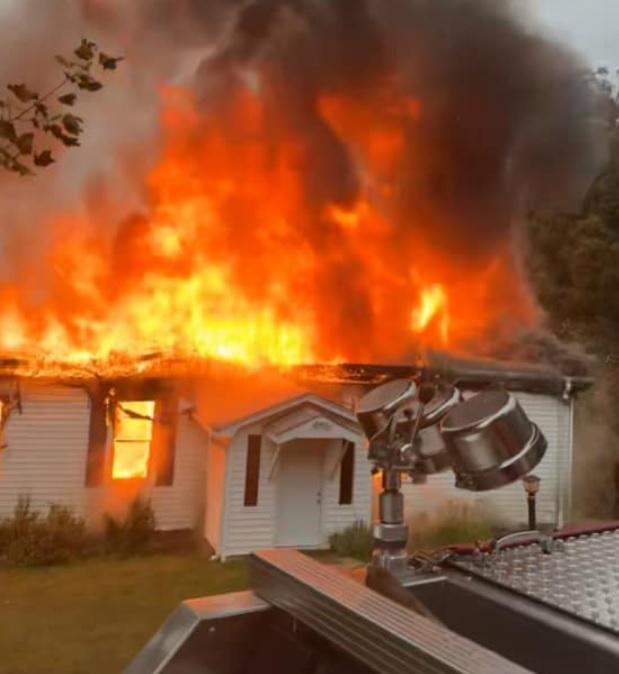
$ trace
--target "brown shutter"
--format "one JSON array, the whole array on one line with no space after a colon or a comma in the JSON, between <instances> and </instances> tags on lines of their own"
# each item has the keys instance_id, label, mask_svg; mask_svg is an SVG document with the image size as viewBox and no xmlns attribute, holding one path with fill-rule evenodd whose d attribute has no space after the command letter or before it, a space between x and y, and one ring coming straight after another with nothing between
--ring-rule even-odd
<instances>
[{"instance_id":1,"label":"brown shutter","mask_svg":"<svg viewBox=\"0 0 619 674\"><path fill-rule=\"evenodd\" d=\"M348 441L344 441L345 448L340 467L339 505L350 505L353 501L354 466L355 443Z\"/></svg>"},{"instance_id":2,"label":"brown shutter","mask_svg":"<svg viewBox=\"0 0 619 674\"><path fill-rule=\"evenodd\" d=\"M258 502L258 494L260 470L260 461L262 436L249 434L247 441L246 473L245 482L244 506L256 506Z\"/></svg>"},{"instance_id":3,"label":"brown shutter","mask_svg":"<svg viewBox=\"0 0 619 674\"><path fill-rule=\"evenodd\" d=\"M100 393L94 393L90 395L90 410L89 433L88 447L85 482L86 486L93 487L102 485L105 480L107 433L105 395Z\"/></svg>"},{"instance_id":4,"label":"brown shutter","mask_svg":"<svg viewBox=\"0 0 619 674\"><path fill-rule=\"evenodd\" d=\"M154 476L154 485L159 486L172 486L174 479L174 475L178 412L178 398L174 395L168 395L156 401L155 406L153 430L151 446L151 458Z\"/></svg>"}]
</instances>

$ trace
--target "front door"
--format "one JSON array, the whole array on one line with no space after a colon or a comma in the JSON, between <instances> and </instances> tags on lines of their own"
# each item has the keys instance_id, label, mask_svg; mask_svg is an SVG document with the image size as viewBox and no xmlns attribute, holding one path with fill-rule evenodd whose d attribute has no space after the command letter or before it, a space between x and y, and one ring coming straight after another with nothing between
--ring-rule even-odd
<instances>
[{"instance_id":1,"label":"front door","mask_svg":"<svg viewBox=\"0 0 619 674\"><path fill-rule=\"evenodd\" d=\"M321 528L321 513L323 458L323 448L321 442L314 440L296 440L285 444L281 450L277 475L277 494L276 545L296 547L315 546L322 543Z\"/></svg>"}]
</instances>

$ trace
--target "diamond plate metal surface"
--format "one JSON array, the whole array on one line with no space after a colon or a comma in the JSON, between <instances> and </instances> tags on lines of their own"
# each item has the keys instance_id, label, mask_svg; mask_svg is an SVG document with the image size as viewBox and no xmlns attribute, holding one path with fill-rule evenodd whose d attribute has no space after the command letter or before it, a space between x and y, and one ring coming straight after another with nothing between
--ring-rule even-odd
<instances>
[{"instance_id":1,"label":"diamond plate metal surface","mask_svg":"<svg viewBox=\"0 0 619 674\"><path fill-rule=\"evenodd\" d=\"M501 550L482 561L460 559L454 562L455 566L579 617L619 633L619 529L592 534L573 536L562 540L557 550L550 554L544 554L538 544L527 544Z\"/></svg>"}]
</instances>

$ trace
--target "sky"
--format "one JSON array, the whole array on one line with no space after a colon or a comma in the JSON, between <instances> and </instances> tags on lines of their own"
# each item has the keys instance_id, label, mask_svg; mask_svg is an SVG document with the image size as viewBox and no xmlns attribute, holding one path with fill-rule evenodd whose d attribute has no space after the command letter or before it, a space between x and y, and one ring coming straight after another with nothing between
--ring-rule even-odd
<instances>
[{"instance_id":1,"label":"sky","mask_svg":"<svg viewBox=\"0 0 619 674\"><path fill-rule=\"evenodd\" d=\"M581 53L592 66L606 66L612 71L619 68L619 0L526 0L529 11L551 35Z\"/></svg>"}]
</instances>

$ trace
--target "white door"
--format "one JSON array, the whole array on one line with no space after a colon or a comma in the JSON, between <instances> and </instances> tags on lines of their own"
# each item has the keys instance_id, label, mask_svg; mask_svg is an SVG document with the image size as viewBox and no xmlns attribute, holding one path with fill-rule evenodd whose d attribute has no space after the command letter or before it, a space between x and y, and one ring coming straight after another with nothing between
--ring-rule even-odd
<instances>
[{"instance_id":1,"label":"white door","mask_svg":"<svg viewBox=\"0 0 619 674\"><path fill-rule=\"evenodd\" d=\"M277 492L276 545L296 547L315 546L323 542L321 532L321 515L323 456L323 448L321 442L314 440L296 440L285 444L281 451L277 475L278 487Z\"/></svg>"}]
</instances>

